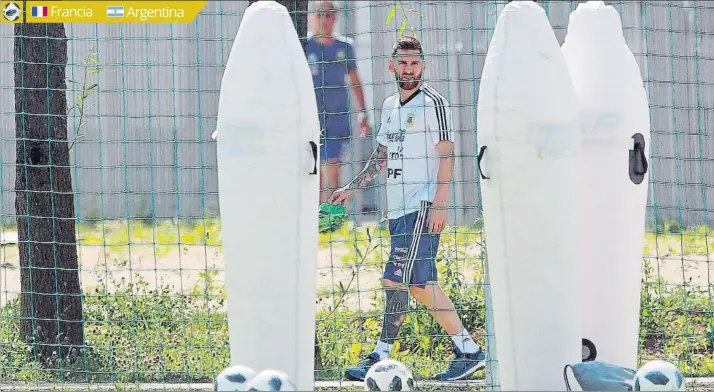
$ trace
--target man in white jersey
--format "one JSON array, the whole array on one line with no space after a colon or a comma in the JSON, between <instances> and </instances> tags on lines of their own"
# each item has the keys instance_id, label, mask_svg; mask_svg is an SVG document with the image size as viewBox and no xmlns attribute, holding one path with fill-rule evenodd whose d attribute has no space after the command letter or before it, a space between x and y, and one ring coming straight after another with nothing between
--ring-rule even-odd
<instances>
[{"instance_id":1,"label":"man in white jersey","mask_svg":"<svg viewBox=\"0 0 714 392\"><path fill-rule=\"evenodd\" d=\"M420 41L411 37L400 37L395 44L389 66L397 81L398 91L383 102L380 128L376 138L378 145L362 171L348 184L334 193L329 200L333 203L343 203L351 197L354 189L367 185L376 179L382 168L387 168L387 197L391 252L383 276L386 294L383 326L380 338L374 350L354 367L346 370L346 379L363 381L369 368L380 360L388 358L399 330L408 311L409 293L428 308L443 329L451 336L455 346L455 355L445 371L433 377L440 381L450 381L463 379L484 366L485 354L463 326L452 302L437 283L437 272L435 261L439 244L439 236L445 225L447 202L453 167L453 136L451 112L448 101L432 87L421 82L425 64Z\"/></svg>"}]
</instances>

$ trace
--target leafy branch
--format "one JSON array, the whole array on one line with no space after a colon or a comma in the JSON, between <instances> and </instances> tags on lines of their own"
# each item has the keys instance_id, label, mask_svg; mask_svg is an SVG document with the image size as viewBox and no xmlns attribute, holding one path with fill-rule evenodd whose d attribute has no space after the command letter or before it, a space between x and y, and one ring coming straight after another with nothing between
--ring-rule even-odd
<instances>
[{"instance_id":1,"label":"leafy branch","mask_svg":"<svg viewBox=\"0 0 714 392\"><path fill-rule=\"evenodd\" d=\"M98 73L103 69L99 64L97 57L97 47L93 46L86 58L82 60L84 72L81 83L73 80L68 80L68 82L80 86L80 93L77 94L76 102L68 109L67 116L73 111L78 112L79 117L79 121L75 131L75 137L69 147L70 152L78 139L82 139L84 135L80 133L82 127L88 123L84 119L84 115L85 111L92 107L94 103L85 106L86 100L98 86L98 84L94 83L88 86L88 80L90 75Z\"/></svg>"},{"instance_id":2,"label":"leafy branch","mask_svg":"<svg viewBox=\"0 0 714 392\"><path fill-rule=\"evenodd\" d=\"M337 300L326 318L331 317L337 310L344 301L348 293L350 288L359 274L360 270L370 254L376 250L380 245L378 241L375 242L369 228L366 229L367 243L363 253L360 249L356 240L353 244L357 258L357 262L352 271L350 279L346 286L340 281L337 283L339 284L340 296Z\"/></svg>"},{"instance_id":3,"label":"leafy branch","mask_svg":"<svg viewBox=\"0 0 714 392\"><path fill-rule=\"evenodd\" d=\"M404 35L404 31L409 28L414 38L418 38L414 27L412 23L410 23L409 15L415 16L419 18L423 18L423 15L419 12L411 8L404 7L400 2L396 2L394 6L391 9L385 21L385 25L389 25L396 17L399 11L403 17L401 24L399 28L399 36Z\"/></svg>"}]
</instances>

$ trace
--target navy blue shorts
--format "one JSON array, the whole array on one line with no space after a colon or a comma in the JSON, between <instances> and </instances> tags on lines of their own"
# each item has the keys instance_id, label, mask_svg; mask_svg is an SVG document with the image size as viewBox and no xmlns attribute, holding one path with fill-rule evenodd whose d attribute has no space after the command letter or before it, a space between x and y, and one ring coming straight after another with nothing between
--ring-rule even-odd
<instances>
[{"instance_id":1,"label":"navy blue shorts","mask_svg":"<svg viewBox=\"0 0 714 392\"><path fill-rule=\"evenodd\" d=\"M342 157L349 143L349 139L323 139L322 144L320 150L320 158L321 162L337 160L341 160Z\"/></svg>"},{"instance_id":2,"label":"navy blue shorts","mask_svg":"<svg viewBox=\"0 0 714 392\"><path fill-rule=\"evenodd\" d=\"M343 132L336 135L326 135L324 128L321 134L320 157L321 162L330 161L340 161L349 146L350 138L349 133Z\"/></svg>"},{"instance_id":3,"label":"navy blue shorts","mask_svg":"<svg viewBox=\"0 0 714 392\"><path fill-rule=\"evenodd\" d=\"M390 256L384 271L383 278L395 282L424 288L426 284L437 281L436 259L440 237L439 233L431 233L429 229L429 214L431 203L423 201L420 210L395 219L389 219L389 229L391 240L391 249ZM406 282L403 277L407 277Z\"/></svg>"}]
</instances>

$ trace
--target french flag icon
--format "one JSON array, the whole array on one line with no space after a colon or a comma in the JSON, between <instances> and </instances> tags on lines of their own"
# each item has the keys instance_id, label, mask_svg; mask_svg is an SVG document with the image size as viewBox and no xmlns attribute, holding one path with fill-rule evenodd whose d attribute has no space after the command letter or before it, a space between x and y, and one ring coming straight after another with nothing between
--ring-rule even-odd
<instances>
[{"instance_id":1,"label":"french flag icon","mask_svg":"<svg viewBox=\"0 0 714 392\"><path fill-rule=\"evenodd\" d=\"M31 12L33 17L47 17L48 15L48 6L32 6L32 8Z\"/></svg>"}]
</instances>

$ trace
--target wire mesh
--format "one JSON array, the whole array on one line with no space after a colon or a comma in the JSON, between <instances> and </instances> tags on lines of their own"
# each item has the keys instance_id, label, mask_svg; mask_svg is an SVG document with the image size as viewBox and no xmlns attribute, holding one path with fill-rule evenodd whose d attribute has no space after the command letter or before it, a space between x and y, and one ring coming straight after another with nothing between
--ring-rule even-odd
<instances>
[{"instance_id":1,"label":"wire mesh","mask_svg":"<svg viewBox=\"0 0 714 392\"><path fill-rule=\"evenodd\" d=\"M32 259L34 265L20 265L20 251L28 239L19 229L32 210L50 211L52 206L26 206L24 216L18 216L19 206L31 193L17 187L17 175L25 170L32 143L47 144L48 121L28 139L16 106L18 65L16 41L48 47L48 37L18 39L12 25L0 24L0 286L0 383L47 384L209 383L229 361L217 178L214 132L222 71L247 2L209 2L193 23L182 25L134 25L66 24L67 144L54 134L51 145L69 149L69 163L62 175L70 175L76 226L77 267L63 258ZM689 377L710 376L714 373L709 229L712 207L712 127L714 112L714 3L699 1L611 1L621 14L626 38L641 67L650 101L653 134L647 232L643 260L640 360L667 357ZM506 1L462 2L434 1L411 2L347 1L339 4L336 33L345 35L352 43L373 134L360 138L355 98L349 96L351 133L339 167L341 186L359 173L373 149L382 100L396 91L387 63L397 34L417 34L427 54L426 81L451 102L456 160L449 202L448 228L442 235L437 260L439 280L474 338L487 352L493 343L488 321L481 207L476 161L476 102L481 70L496 19ZM348 205L350 220L342 229L320 235L318 262L318 304L315 373L317 381L342 385L343 372L372 349L380 330L384 303L380 279L390 248L383 186L363 188ZM78 274L81 284L82 346L69 352L61 341L38 343L42 336L26 336L42 320L24 317L22 294L56 307L59 289L27 292L45 278L58 285L58 273ZM401 330L392 356L408 365L420 379L444 369L451 353L450 339L423 306L412 301L411 311ZM541 1L561 43L576 1ZM46 216L33 220L52 256L60 236L52 227L62 216ZM49 73L55 60L48 54L35 68ZM475 373L476 386L494 387L483 371Z\"/></svg>"}]
</instances>

